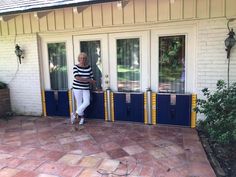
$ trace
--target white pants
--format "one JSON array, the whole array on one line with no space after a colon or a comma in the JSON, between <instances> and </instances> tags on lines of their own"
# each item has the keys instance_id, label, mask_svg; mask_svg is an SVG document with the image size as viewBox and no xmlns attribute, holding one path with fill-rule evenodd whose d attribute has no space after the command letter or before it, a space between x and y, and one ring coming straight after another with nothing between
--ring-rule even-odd
<instances>
[{"instance_id":1,"label":"white pants","mask_svg":"<svg viewBox=\"0 0 236 177\"><path fill-rule=\"evenodd\" d=\"M75 95L76 105L76 113L80 116L84 116L84 110L89 106L90 102L90 92L89 90L85 90L73 89L74 97Z\"/></svg>"}]
</instances>

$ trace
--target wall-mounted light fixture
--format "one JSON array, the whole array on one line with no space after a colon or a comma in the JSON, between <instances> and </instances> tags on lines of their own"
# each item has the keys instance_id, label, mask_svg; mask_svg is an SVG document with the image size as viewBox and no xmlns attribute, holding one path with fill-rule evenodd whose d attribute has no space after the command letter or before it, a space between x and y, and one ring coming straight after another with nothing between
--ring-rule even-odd
<instances>
[{"instance_id":1,"label":"wall-mounted light fixture","mask_svg":"<svg viewBox=\"0 0 236 177\"><path fill-rule=\"evenodd\" d=\"M22 54L23 56L23 51L18 44L16 44L15 49L15 53L19 60L20 65L21 63L21 59L23 58Z\"/></svg>"},{"instance_id":2,"label":"wall-mounted light fixture","mask_svg":"<svg viewBox=\"0 0 236 177\"><path fill-rule=\"evenodd\" d=\"M230 30L229 23L230 22L231 22L235 20L236 19L229 19L227 23L227 27L229 32L228 35L229 35L225 40L225 45L226 49L225 49L227 53L228 65L227 71L227 75L228 89L229 87L229 78L230 62L230 53L232 48L235 44L236 42L235 37L234 39L235 34L232 27Z\"/></svg>"},{"instance_id":3,"label":"wall-mounted light fixture","mask_svg":"<svg viewBox=\"0 0 236 177\"><path fill-rule=\"evenodd\" d=\"M234 37L235 35L235 34L232 27L230 30L229 26L229 22L234 20L235 19L231 20L232 19L228 20L227 25L229 31L228 35L230 35L225 39L225 43L227 54L227 56L228 60L230 58L230 54L231 48L235 45L236 41Z\"/></svg>"}]
</instances>

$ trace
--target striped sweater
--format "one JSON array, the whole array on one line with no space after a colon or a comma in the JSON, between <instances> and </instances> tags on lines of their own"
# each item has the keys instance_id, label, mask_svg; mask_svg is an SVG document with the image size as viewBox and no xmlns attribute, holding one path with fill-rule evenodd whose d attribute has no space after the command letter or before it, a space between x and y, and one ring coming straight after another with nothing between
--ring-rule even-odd
<instances>
[{"instance_id":1,"label":"striped sweater","mask_svg":"<svg viewBox=\"0 0 236 177\"><path fill-rule=\"evenodd\" d=\"M93 74L91 66L81 67L78 65L74 65L73 70L74 79L73 82L73 89L87 90L91 89L90 88L89 82L83 82L75 79L77 78L74 77L78 76L82 78L91 79L93 79Z\"/></svg>"}]
</instances>

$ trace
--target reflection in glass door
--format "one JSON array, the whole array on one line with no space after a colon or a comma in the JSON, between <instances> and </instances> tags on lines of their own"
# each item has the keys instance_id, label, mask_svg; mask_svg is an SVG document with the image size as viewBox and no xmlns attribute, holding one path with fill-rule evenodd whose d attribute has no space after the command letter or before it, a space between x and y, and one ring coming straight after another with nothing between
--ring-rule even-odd
<instances>
[{"instance_id":1,"label":"reflection in glass door","mask_svg":"<svg viewBox=\"0 0 236 177\"><path fill-rule=\"evenodd\" d=\"M118 91L140 91L140 51L139 38L133 38L131 39L117 39L116 43L117 49L117 79L118 77L117 83Z\"/></svg>"},{"instance_id":2,"label":"reflection in glass door","mask_svg":"<svg viewBox=\"0 0 236 177\"><path fill-rule=\"evenodd\" d=\"M181 35L177 36L167 36L159 37L159 88L158 86L159 92L183 93L185 92L185 37L184 35Z\"/></svg>"},{"instance_id":3,"label":"reflection in glass door","mask_svg":"<svg viewBox=\"0 0 236 177\"><path fill-rule=\"evenodd\" d=\"M50 81L51 89L54 90L67 90L68 86L67 64L66 51L66 46L65 42L61 42L63 43L49 43L47 44L48 52L49 71L50 77Z\"/></svg>"}]
</instances>

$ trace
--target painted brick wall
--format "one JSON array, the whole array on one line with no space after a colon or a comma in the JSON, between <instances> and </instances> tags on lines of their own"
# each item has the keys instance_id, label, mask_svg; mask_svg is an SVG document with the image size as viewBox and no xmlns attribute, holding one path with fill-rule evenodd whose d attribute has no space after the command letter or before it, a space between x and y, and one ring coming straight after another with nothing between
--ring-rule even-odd
<instances>
[{"instance_id":1,"label":"painted brick wall","mask_svg":"<svg viewBox=\"0 0 236 177\"><path fill-rule=\"evenodd\" d=\"M41 93L40 89L39 66L38 58L37 35L25 35L23 36L14 36L0 37L0 80L8 84L10 89L11 103L12 110L17 114L22 115L20 114L27 115L42 115ZM22 64L18 64L16 56L14 52L15 48L15 44L19 44L25 52L24 58L22 60Z\"/></svg>"},{"instance_id":2,"label":"painted brick wall","mask_svg":"<svg viewBox=\"0 0 236 177\"><path fill-rule=\"evenodd\" d=\"M227 58L226 54L224 41L228 36L227 21L223 19L209 20L199 21L198 26L197 46L196 65L197 66L196 81L197 92L200 97L202 95L201 90L206 87L212 90L216 89L216 84L217 80L221 79L227 81ZM231 50L230 67L230 82L236 82L236 46ZM233 27L236 31L236 19L234 22L230 22L230 27Z\"/></svg>"}]
</instances>

